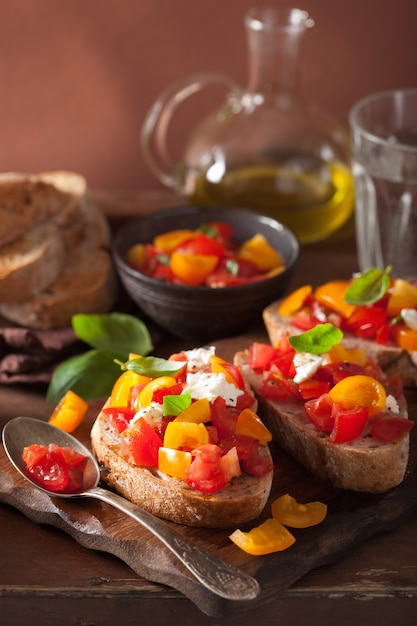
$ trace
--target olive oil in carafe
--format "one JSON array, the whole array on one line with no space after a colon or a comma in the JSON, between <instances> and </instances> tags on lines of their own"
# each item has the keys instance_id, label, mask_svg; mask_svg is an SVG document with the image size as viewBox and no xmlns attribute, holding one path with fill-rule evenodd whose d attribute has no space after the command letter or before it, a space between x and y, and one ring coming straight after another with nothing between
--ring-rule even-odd
<instances>
[{"instance_id":1,"label":"olive oil in carafe","mask_svg":"<svg viewBox=\"0 0 417 626\"><path fill-rule=\"evenodd\" d=\"M197 179L195 190L190 199L193 203L246 207L273 217L294 231L302 243L314 242L327 237L343 225L352 213L354 201L353 181L351 171L346 165L336 162L327 162L311 157L302 155L298 157L285 158L270 164L251 165L227 170L221 178L215 180L210 169Z\"/></svg>"}]
</instances>

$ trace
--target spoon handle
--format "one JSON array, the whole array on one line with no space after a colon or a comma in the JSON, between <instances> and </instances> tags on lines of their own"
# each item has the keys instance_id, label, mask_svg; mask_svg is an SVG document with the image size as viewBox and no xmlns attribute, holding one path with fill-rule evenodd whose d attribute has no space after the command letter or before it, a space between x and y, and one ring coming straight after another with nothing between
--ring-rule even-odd
<instances>
[{"instance_id":1,"label":"spoon handle","mask_svg":"<svg viewBox=\"0 0 417 626\"><path fill-rule=\"evenodd\" d=\"M174 531L163 521L118 495L96 486L85 494L110 504L140 523L163 542L163 543L205 587L215 594L229 600L247 600L254 599L258 594L260 590L259 584L254 578L230 565L197 545L183 539L179 534Z\"/></svg>"}]
</instances>

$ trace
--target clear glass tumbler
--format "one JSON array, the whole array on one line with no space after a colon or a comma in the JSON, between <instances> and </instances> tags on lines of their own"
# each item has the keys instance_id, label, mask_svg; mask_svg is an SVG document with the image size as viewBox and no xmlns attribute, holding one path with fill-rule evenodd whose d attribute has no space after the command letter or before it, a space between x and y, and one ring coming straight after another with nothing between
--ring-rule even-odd
<instances>
[{"instance_id":1,"label":"clear glass tumbler","mask_svg":"<svg viewBox=\"0 0 417 626\"><path fill-rule=\"evenodd\" d=\"M417 279L417 88L375 93L359 101L350 111L350 123L352 139L353 171L355 184L356 206L355 210L358 259L360 269L392 266L392 275L410 280Z\"/></svg>"}]
</instances>

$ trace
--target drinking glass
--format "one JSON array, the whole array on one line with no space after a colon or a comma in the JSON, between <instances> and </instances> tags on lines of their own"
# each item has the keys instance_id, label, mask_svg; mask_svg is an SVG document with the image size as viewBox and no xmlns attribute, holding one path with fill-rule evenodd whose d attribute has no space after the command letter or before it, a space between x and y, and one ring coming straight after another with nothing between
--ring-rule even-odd
<instances>
[{"instance_id":1,"label":"drinking glass","mask_svg":"<svg viewBox=\"0 0 417 626\"><path fill-rule=\"evenodd\" d=\"M353 168L356 201L355 210L358 262L361 270L373 267L385 268L392 265L392 275L410 280L417 279L417 88L374 93L356 103L352 109L349 118L351 131Z\"/></svg>"}]
</instances>

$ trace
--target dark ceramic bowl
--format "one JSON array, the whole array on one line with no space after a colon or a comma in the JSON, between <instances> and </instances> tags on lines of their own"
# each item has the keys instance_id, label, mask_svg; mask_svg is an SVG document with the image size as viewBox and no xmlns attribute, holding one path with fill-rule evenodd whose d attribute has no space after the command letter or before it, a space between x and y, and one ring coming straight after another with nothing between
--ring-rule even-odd
<instances>
[{"instance_id":1,"label":"dark ceramic bowl","mask_svg":"<svg viewBox=\"0 0 417 626\"><path fill-rule=\"evenodd\" d=\"M182 206L164 210L128 221L115 235L113 247L113 258L122 283L132 299L148 317L160 326L179 338L203 342L239 334L257 319L261 320L262 310L273 301L284 294L294 270L299 254L299 244L294 234L280 223L270 218L246 209L228 208L212 206ZM224 220L234 227L234 241L241 242L261 232L284 259L287 268L280 274L265 280L244 285L218 288L182 286L151 278L131 268L124 259L128 248L137 243L150 243L156 235L177 229L195 229L208 222Z\"/></svg>"}]
</instances>

